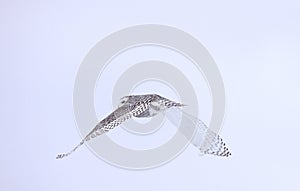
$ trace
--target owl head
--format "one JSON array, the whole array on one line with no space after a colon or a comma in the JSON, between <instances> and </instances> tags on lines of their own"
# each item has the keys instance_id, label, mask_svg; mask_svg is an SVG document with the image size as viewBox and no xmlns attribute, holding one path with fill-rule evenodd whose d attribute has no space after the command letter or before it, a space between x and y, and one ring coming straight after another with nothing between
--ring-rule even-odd
<instances>
[{"instance_id":1,"label":"owl head","mask_svg":"<svg viewBox=\"0 0 300 191\"><path fill-rule=\"evenodd\" d=\"M119 103L119 107L120 107L128 103L129 99L129 96L125 96L121 98Z\"/></svg>"},{"instance_id":2,"label":"owl head","mask_svg":"<svg viewBox=\"0 0 300 191\"><path fill-rule=\"evenodd\" d=\"M121 98L119 103L119 107L125 105L133 105L137 102L144 100L145 100L146 97L153 96L149 94L145 94L147 95L131 95L125 96Z\"/></svg>"}]
</instances>

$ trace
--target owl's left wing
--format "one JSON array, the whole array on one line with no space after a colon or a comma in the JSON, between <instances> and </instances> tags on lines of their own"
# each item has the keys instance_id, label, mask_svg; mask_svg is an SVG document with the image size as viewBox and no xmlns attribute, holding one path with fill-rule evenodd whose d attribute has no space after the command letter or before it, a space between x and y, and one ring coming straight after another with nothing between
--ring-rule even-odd
<instances>
[{"instance_id":1,"label":"owl's left wing","mask_svg":"<svg viewBox=\"0 0 300 191\"><path fill-rule=\"evenodd\" d=\"M149 104L143 103L138 103L140 104L128 105L124 105L118 108L113 112L97 124L81 141L81 142L70 151L66 153L57 155L56 159L61 159L68 156L75 151L82 145L87 141L109 131L120 125L122 123L130 119L135 116L137 116L144 112L146 110L147 110Z\"/></svg>"}]
</instances>

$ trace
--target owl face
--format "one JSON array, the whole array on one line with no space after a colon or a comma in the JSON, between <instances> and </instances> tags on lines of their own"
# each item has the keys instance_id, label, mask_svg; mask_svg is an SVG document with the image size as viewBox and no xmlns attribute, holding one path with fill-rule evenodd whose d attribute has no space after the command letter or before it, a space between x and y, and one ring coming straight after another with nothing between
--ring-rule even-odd
<instances>
[{"instance_id":1,"label":"owl face","mask_svg":"<svg viewBox=\"0 0 300 191\"><path fill-rule=\"evenodd\" d=\"M146 94L144 95L133 95L125 96L120 99L119 107L126 105L131 106L138 102L147 100L150 97L156 96L153 94Z\"/></svg>"},{"instance_id":2,"label":"owl face","mask_svg":"<svg viewBox=\"0 0 300 191\"><path fill-rule=\"evenodd\" d=\"M121 98L119 103L119 107L121 106L128 105L132 105L139 101L141 101L144 97L144 95L128 95L130 96L125 96Z\"/></svg>"},{"instance_id":3,"label":"owl face","mask_svg":"<svg viewBox=\"0 0 300 191\"><path fill-rule=\"evenodd\" d=\"M120 107L126 104L126 102L127 104L129 100L129 96L125 96L121 98L118 106Z\"/></svg>"}]
</instances>

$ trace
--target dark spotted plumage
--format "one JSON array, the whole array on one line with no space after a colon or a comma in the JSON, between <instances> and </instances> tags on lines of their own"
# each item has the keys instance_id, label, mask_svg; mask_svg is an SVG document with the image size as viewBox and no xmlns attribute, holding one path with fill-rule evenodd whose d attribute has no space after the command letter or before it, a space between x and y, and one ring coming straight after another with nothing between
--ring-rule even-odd
<instances>
[{"instance_id":1,"label":"dark spotted plumage","mask_svg":"<svg viewBox=\"0 0 300 191\"><path fill-rule=\"evenodd\" d=\"M178 103L170 100L161 96L154 94L148 94L146 95L131 95L121 98L119 107L105 118L98 123L81 141L78 145L69 152L64 154L61 154L56 157L58 159L64 158L72 153L87 141L98 136L103 134L118 126L127 120L131 119L133 117L143 118L148 117L152 117L172 107L175 108L184 106L184 104ZM231 155L228 149L222 139L215 133L209 130L205 124L201 121L197 119L192 119L198 128L195 138L200 138L205 135L207 138L203 141L201 141L201 145L199 145L199 141L191 140L194 145L199 148L202 153L206 154L210 154L220 156L227 156Z\"/></svg>"},{"instance_id":2,"label":"dark spotted plumage","mask_svg":"<svg viewBox=\"0 0 300 191\"><path fill-rule=\"evenodd\" d=\"M160 106L164 106L167 108L174 106L181 106L181 104L172 101L155 94L149 94L145 95L131 95L123 97L120 101L121 105L113 112L101 121L94 127L89 134L84 137L78 145L69 152L64 154L60 154L55 158L59 159L63 158L71 154L85 142L102 134L107 132L112 129L116 127L125 121L133 117L143 116L143 114L146 110L146 115L150 117L155 115L161 110ZM159 107L156 110L155 107Z\"/></svg>"}]
</instances>

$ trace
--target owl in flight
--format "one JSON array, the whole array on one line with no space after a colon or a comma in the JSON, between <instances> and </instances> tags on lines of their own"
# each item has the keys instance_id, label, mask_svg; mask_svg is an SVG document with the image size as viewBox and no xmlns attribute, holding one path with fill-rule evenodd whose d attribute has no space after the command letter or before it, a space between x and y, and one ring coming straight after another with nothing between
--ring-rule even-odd
<instances>
[{"instance_id":1,"label":"owl in flight","mask_svg":"<svg viewBox=\"0 0 300 191\"><path fill-rule=\"evenodd\" d=\"M186 106L183 104L175 102L156 94L147 94L145 95L132 95L126 96L120 99L120 104L118 108L105 118L98 123L81 141L77 146L67 153L63 154L59 154L55 159L61 159L68 156L76 150L82 145L89 140L105 133L118 126L122 123L134 117L139 118L147 118L152 117L167 110L170 110L167 115L168 119L176 125L178 124L173 121L177 121L178 117L174 118L174 114L180 113L183 117L189 121L184 127L179 129L184 136L190 131L194 132L193 138L189 141L200 150L203 154L211 154L219 156L227 156L231 155L231 154L222 139L217 134L210 130L208 128L203 122L196 118L180 110L181 107Z\"/></svg>"}]
</instances>

